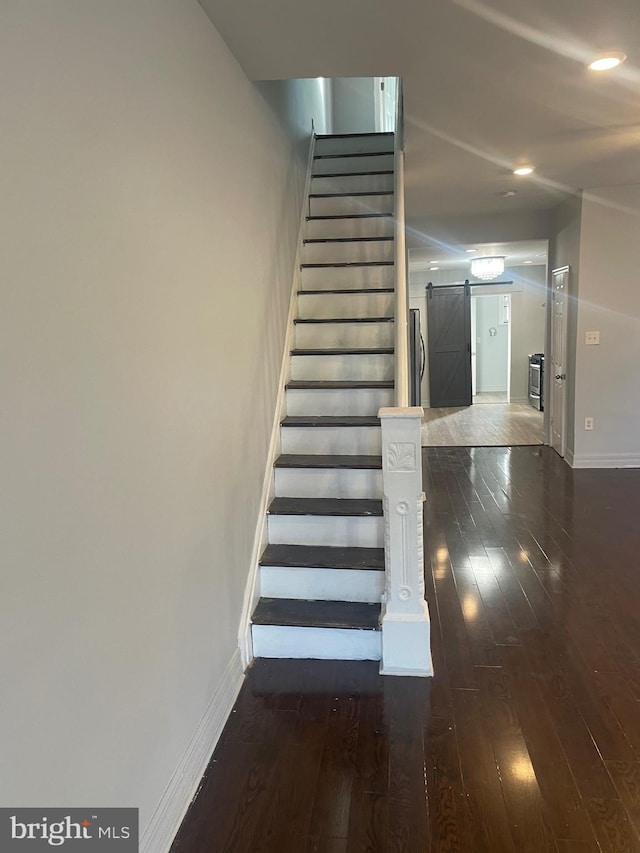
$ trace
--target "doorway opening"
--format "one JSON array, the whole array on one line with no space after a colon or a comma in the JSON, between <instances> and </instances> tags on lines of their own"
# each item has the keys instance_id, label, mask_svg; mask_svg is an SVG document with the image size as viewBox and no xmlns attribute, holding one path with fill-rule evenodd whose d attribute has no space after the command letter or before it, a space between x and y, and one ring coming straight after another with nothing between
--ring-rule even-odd
<instances>
[{"instance_id":1,"label":"doorway opening","mask_svg":"<svg viewBox=\"0 0 640 853\"><path fill-rule=\"evenodd\" d=\"M499 404L510 403L511 360L511 294L477 294L471 287L471 360L472 404Z\"/></svg>"},{"instance_id":2,"label":"doorway opening","mask_svg":"<svg viewBox=\"0 0 640 853\"><path fill-rule=\"evenodd\" d=\"M409 250L410 307L419 309L427 358L421 389L421 404L425 410L423 444L439 446L490 446L546 443L545 419L547 414L540 400L536 408L530 400L530 356L544 354L547 334L547 242L534 240L514 243L448 245L436 240L431 249ZM484 281L473 277L470 268L471 257L504 255L504 271L496 280Z\"/></svg>"}]
</instances>

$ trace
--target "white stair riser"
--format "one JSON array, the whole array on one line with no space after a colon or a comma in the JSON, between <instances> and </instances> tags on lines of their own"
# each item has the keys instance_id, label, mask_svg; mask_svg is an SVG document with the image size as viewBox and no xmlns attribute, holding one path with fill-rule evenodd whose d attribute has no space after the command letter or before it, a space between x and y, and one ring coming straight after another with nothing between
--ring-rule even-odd
<instances>
[{"instance_id":1,"label":"white stair riser","mask_svg":"<svg viewBox=\"0 0 640 853\"><path fill-rule=\"evenodd\" d=\"M323 263L321 264L394 261L394 241L385 240L383 241L356 241L345 243L306 243L303 248L303 263Z\"/></svg>"},{"instance_id":2,"label":"white stair riser","mask_svg":"<svg viewBox=\"0 0 640 853\"><path fill-rule=\"evenodd\" d=\"M307 239L322 239L354 237L371 237L394 236L395 226L393 216L372 217L352 219L324 220L311 220L307 221L306 234Z\"/></svg>"},{"instance_id":3,"label":"white stair riser","mask_svg":"<svg viewBox=\"0 0 640 853\"><path fill-rule=\"evenodd\" d=\"M296 380L392 380L394 376L394 361L392 355L379 354L361 355L352 355L296 356L291 357L291 379Z\"/></svg>"},{"instance_id":4,"label":"white stair riser","mask_svg":"<svg viewBox=\"0 0 640 853\"><path fill-rule=\"evenodd\" d=\"M302 290L325 289L357 289L363 287L394 287L395 281L395 267L391 265L379 266L320 268L314 267L301 269Z\"/></svg>"},{"instance_id":5,"label":"white stair riser","mask_svg":"<svg viewBox=\"0 0 640 853\"><path fill-rule=\"evenodd\" d=\"M395 308L395 296L394 292L374 293L362 292L364 293L334 293L310 294L302 293L298 294L298 317L303 318L356 318L392 316Z\"/></svg>"},{"instance_id":6,"label":"white stair riser","mask_svg":"<svg viewBox=\"0 0 640 853\"><path fill-rule=\"evenodd\" d=\"M281 427L281 448L283 454L339 454L343 455L356 454L381 454L381 427Z\"/></svg>"},{"instance_id":7,"label":"white stair riser","mask_svg":"<svg viewBox=\"0 0 640 853\"><path fill-rule=\"evenodd\" d=\"M252 632L253 652L256 657L269 658L322 659L331 660L381 660L381 632L348 629L253 625Z\"/></svg>"},{"instance_id":8,"label":"white stair riser","mask_svg":"<svg viewBox=\"0 0 640 853\"><path fill-rule=\"evenodd\" d=\"M356 157L344 156L344 152L340 152L342 156L316 159L313 163L313 175L326 175L343 174L347 172L388 172L393 170L394 166L393 154L375 154L364 157Z\"/></svg>"},{"instance_id":9,"label":"white stair riser","mask_svg":"<svg viewBox=\"0 0 640 853\"><path fill-rule=\"evenodd\" d=\"M380 408L394 406L394 389L378 389L363 388L359 389L287 389L286 394L286 406L288 415L377 415Z\"/></svg>"},{"instance_id":10,"label":"white stair riser","mask_svg":"<svg viewBox=\"0 0 640 853\"><path fill-rule=\"evenodd\" d=\"M394 174L350 175L342 175L338 176L331 172L330 176L324 177L317 176L312 178L310 191L312 194L319 193L349 193L383 191L392 191L394 187Z\"/></svg>"},{"instance_id":11,"label":"white stair riser","mask_svg":"<svg viewBox=\"0 0 640 853\"><path fill-rule=\"evenodd\" d=\"M340 137L325 137L321 135L316 138L315 147L315 154L327 154L357 152L390 151L394 149L394 134L385 134L373 133L354 136Z\"/></svg>"},{"instance_id":12,"label":"white stair riser","mask_svg":"<svg viewBox=\"0 0 640 853\"><path fill-rule=\"evenodd\" d=\"M359 323L297 323L295 329L295 348L300 349L319 348L323 347L332 348L354 348L361 347L376 348L393 346L394 340L394 322L375 323L361 322Z\"/></svg>"},{"instance_id":13,"label":"white stair riser","mask_svg":"<svg viewBox=\"0 0 640 853\"><path fill-rule=\"evenodd\" d=\"M268 515L268 541L272 544L320 545L354 547L384 547L384 529L382 517L356 516L313 516L307 515L295 516L277 515Z\"/></svg>"},{"instance_id":14,"label":"white stair riser","mask_svg":"<svg viewBox=\"0 0 640 853\"><path fill-rule=\"evenodd\" d=\"M309 215L315 216L324 215L342 215L372 213L385 213L394 211L394 200L393 195L369 195L363 196L310 197L309 202Z\"/></svg>"},{"instance_id":15,"label":"white stair riser","mask_svg":"<svg viewBox=\"0 0 640 853\"><path fill-rule=\"evenodd\" d=\"M385 572L368 570L286 567L274 567L269 566L260 568L260 591L262 597L311 600L329 600L370 603L379 603L384 589Z\"/></svg>"},{"instance_id":16,"label":"white stair riser","mask_svg":"<svg viewBox=\"0 0 640 853\"><path fill-rule=\"evenodd\" d=\"M307 468L277 468L275 470L275 494L279 497L314 497L368 499L378 499L382 497L382 477L380 469L329 469Z\"/></svg>"}]
</instances>

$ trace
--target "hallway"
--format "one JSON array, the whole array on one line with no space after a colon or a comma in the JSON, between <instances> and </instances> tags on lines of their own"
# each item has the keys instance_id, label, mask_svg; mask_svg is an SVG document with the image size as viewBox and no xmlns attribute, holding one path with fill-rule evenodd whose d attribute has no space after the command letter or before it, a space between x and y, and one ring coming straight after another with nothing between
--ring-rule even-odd
<instances>
[{"instance_id":1,"label":"hallway","mask_svg":"<svg viewBox=\"0 0 640 853\"><path fill-rule=\"evenodd\" d=\"M640 470L573 471L547 447L431 448L423 450L426 509L426 589L431 611L435 679L380 678L376 662L258 661L250 671L196 799L172 848L172 853L388 851L486 853L615 853L640 850L640 580L638 553L640 534Z\"/></svg>"}]
</instances>

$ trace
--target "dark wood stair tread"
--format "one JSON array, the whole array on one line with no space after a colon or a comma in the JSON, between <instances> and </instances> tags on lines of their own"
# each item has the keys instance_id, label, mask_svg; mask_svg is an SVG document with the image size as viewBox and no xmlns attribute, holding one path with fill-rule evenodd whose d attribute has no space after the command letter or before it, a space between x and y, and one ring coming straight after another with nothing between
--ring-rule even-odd
<instances>
[{"instance_id":1,"label":"dark wood stair tread","mask_svg":"<svg viewBox=\"0 0 640 853\"><path fill-rule=\"evenodd\" d=\"M348 177L367 176L390 175L394 174L393 169L388 169L386 170L353 171L349 172L337 172L322 174L312 174L311 178L331 178Z\"/></svg>"},{"instance_id":2,"label":"dark wood stair tread","mask_svg":"<svg viewBox=\"0 0 640 853\"><path fill-rule=\"evenodd\" d=\"M394 347L387 347L385 348L330 348L324 349L320 348L316 349L294 349L289 352L293 356L310 356L333 355L373 355L380 354L389 355L394 353Z\"/></svg>"},{"instance_id":3,"label":"dark wood stair tread","mask_svg":"<svg viewBox=\"0 0 640 853\"><path fill-rule=\"evenodd\" d=\"M293 390L310 389L314 390L331 389L363 389L367 388L378 389L388 389L394 387L394 380L291 380L285 388Z\"/></svg>"},{"instance_id":4,"label":"dark wood stair tread","mask_svg":"<svg viewBox=\"0 0 640 853\"><path fill-rule=\"evenodd\" d=\"M384 548L318 546L270 544L265 548L259 563L264 566L365 570L384 571L385 567Z\"/></svg>"},{"instance_id":5,"label":"dark wood stair tread","mask_svg":"<svg viewBox=\"0 0 640 853\"><path fill-rule=\"evenodd\" d=\"M358 261L356 262L336 262L314 263L304 263L300 265L301 269L320 268L347 268L370 267L393 266L395 261Z\"/></svg>"},{"instance_id":6,"label":"dark wood stair tread","mask_svg":"<svg viewBox=\"0 0 640 853\"><path fill-rule=\"evenodd\" d=\"M394 293L395 289L392 287L385 287L373 288L349 288L327 289L322 289L318 290L314 289L299 289L296 293L306 295L312 294L314 295L329 294L354 294L365 293L369 294L376 293Z\"/></svg>"},{"instance_id":7,"label":"dark wood stair tread","mask_svg":"<svg viewBox=\"0 0 640 853\"><path fill-rule=\"evenodd\" d=\"M274 468L306 468L325 469L378 470L382 468L382 457L375 455L319 454L282 454L274 461Z\"/></svg>"},{"instance_id":8,"label":"dark wood stair tread","mask_svg":"<svg viewBox=\"0 0 640 853\"><path fill-rule=\"evenodd\" d=\"M379 137L385 136L390 137L394 136L394 131L381 132L377 131L371 132L357 132L333 134L316 134L316 139L319 140L335 139L354 138Z\"/></svg>"},{"instance_id":9,"label":"dark wood stair tread","mask_svg":"<svg viewBox=\"0 0 640 853\"><path fill-rule=\"evenodd\" d=\"M304 244L317 244L340 243L363 242L390 242L395 240L394 236L376 236L372 237L354 237L332 238L312 238L303 240Z\"/></svg>"},{"instance_id":10,"label":"dark wood stair tread","mask_svg":"<svg viewBox=\"0 0 640 853\"><path fill-rule=\"evenodd\" d=\"M272 501L267 512L272 515L300 515L354 517L367 517L382 516L382 501L378 499L330 498L314 498L276 497Z\"/></svg>"},{"instance_id":11,"label":"dark wood stair tread","mask_svg":"<svg viewBox=\"0 0 640 853\"><path fill-rule=\"evenodd\" d=\"M261 598L253 613L252 624L262 625L357 629L362 630L379 630L379 625L381 608L379 604L369 604L358 602L326 601L315 601L292 599L279 599Z\"/></svg>"},{"instance_id":12,"label":"dark wood stair tread","mask_svg":"<svg viewBox=\"0 0 640 853\"><path fill-rule=\"evenodd\" d=\"M371 415L349 416L287 416L281 420L281 425L285 427L380 427L380 420L377 416Z\"/></svg>"},{"instance_id":13,"label":"dark wood stair tread","mask_svg":"<svg viewBox=\"0 0 640 853\"><path fill-rule=\"evenodd\" d=\"M357 219L380 218L389 218L394 216L394 212L379 212L377 213L342 214L318 215L310 215L306 217L307 221L335 220L346 219Z\"/></svg>"},{"instance_id":14,"label":"dark wood stair tread","mask_svg":"<svg viewBox=\"0 0 640 853\"><path fill-rule=\"evenodd\" d=\"M385 151L356 152L346 153L342 153L326 154L314 155L314 160L334 159L358 157L361 158L377 156L387 156L394 155L394 151L390 151Z\"/></svg>"},{"instance_id":15,"label":"dark wood stair tread","mask_svg":"<svg viewBox=\"0 0 640 853\"><path fill-rule=\"evenodd\" d=\"M293 323L378 323L393 322L395 318L392 316L384 316L382 317L357 317L345 318L341 317L333 318L295 318Z\"/></svg>"},{"instance_id":16,"label":"dark wood stair tread","mask_svg":"<svg viewBox=\"0 0 640 853\"><path fill-rule=\"evenodd\" d=\"M350 192L339 191L324 193L309 193L309 198L326 198L349 197L362 197L385 196L391 196L394 194L392 190L383 190L379 191L348 191Z\"/></svg>"}]
</instances>

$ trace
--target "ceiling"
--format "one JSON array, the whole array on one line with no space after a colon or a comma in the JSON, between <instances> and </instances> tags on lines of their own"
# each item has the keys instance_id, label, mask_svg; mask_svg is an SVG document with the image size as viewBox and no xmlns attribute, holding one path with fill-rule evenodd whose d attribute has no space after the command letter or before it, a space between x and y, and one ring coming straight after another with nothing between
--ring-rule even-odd
<instances>
[{"instance_id":1,"label":"ceiling","mask_svg":"<svg viewBox=\"0 0 640 853\"><path fill-rule=\"evenodd\" d=\"M637 0L417 0L326 0L320 3L301 0L199 0L250 79L279 79L304 77L401 76L404 80L406 139L406 207L408 219L499 213L552 208L572 190L638 182L640 175L640 11ZM630 57L619 69L599 75L586 69L585 64L606 48L622 50ZM537 165L534 177L515 178L511 170L525 161ZM501 193L514 189L517 195L504 199Z\"/></svg>"},{"instance_id":2,"label":"ceiling","mask_svg":"<svg viewBox=\"0 0 640 853\"><path fill-rule=\"evenodd\" d=\"M409 265L411 272L430 271L436 266L439 271L450 270L458 270L470 277L470 262L472 258L484 256L505 256L505 267L525 265L545 266L547 262L547 242L542 239L502 243L480 243L445 246L441 245L430 249L411 249L409 256Z\"/></svg>"}]
</instances>

